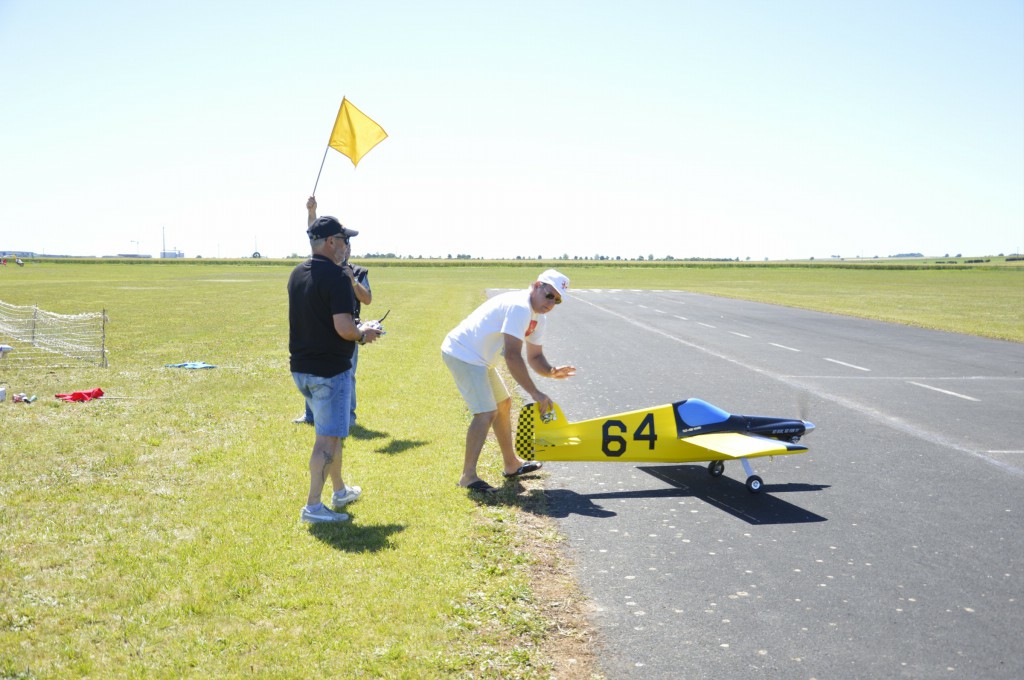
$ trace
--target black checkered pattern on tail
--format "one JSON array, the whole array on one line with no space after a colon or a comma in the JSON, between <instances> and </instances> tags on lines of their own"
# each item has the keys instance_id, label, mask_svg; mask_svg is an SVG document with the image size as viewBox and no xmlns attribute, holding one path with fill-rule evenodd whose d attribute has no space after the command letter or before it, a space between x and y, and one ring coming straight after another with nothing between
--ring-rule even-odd
<instances>
[{"instance_id":1,"label":"black checkered pattern on tail","mask_svg":"<svg viewBox=\"0 0 1024 680\"><path fill-rule=\"evenodd\" d=\"M517 427L515 444L516 454L521 458L525 460L534 460L535 456L534 447L536 408L536 403L531 403L522 407L519 414Z\"/></svg>"}]
</instances>

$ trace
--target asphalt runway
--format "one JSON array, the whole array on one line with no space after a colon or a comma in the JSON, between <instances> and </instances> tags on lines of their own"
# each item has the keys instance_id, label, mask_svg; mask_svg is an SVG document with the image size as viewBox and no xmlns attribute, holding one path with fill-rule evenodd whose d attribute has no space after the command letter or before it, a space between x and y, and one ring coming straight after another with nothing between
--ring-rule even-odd
<instances>
[{"instance_id":1,"label":"asphalt runway","mask_svg":"<svg viewBox=\"0 0 1024 680\"><path fill-rule=\"evenodd\" d=\"M704 464L546 463L546 489L600 632L601 670L610 678L1024 678L1024 523L1024 345L677 291L580 290L552 313L544 351L553 363L578 366L575 379L538 382L573 421L699 397L733 413L806 418L818 428L801 442L812 449L806 454L751 461L766 485L760 495L747 492L742 464L727 461L724 477L711 478Z\"/></svg>"}]
</instances>

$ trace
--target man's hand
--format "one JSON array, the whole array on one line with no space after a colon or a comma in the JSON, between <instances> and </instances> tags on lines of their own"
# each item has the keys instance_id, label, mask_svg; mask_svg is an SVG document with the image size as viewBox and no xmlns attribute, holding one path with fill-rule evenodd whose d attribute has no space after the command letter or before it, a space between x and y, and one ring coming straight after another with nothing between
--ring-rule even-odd
<instances>
[{"instance_id":1,"label":"man's hand","mask_svg":"<svg viewBox=\"0 0 1024 680\"><path fill-rule=\"evenodd\" d=\"M576 368L573 366L561 366L559 367L552 367L549 377L556 379L565 379L574 376L576 372Z\"/></svg>"},{"instance_id":2,"label":"man's hand","mask_svg":"<svg viewBox=\"0 0 1024 680\"><path fill-rule=\"evenodd\" d=\"M386 332L378 326L370 325L374 322L366 322L368 323L360 324L358 327L363 336L363 340L361 344L368 344L374 342Z\"/></svg>"},{"instance_id":3,"label":"man's hand","mask_svg":"<svg viewBox=\"0 0 1024 680\"><path fill-rule=\"evenodd\" d=\"M534 395L532 395L538 407L540 415L544 416L553 409L553 402L546 394L538 392Z\"/></svg>"}]
</instances>

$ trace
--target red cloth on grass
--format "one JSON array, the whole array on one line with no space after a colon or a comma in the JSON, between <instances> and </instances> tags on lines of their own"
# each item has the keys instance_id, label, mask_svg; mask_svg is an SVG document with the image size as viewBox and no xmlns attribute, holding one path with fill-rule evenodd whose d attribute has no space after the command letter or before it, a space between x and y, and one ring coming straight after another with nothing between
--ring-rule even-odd
<instances>
[{"instance_id":1,"label":"red cloth on grass","mask_svg":"<svg viewBox=\"0 0 1024 680\"><path fill-rule=\"evenodd\" d=\"M64 394L57 394L55 397L64 401L71 402L84 402L96 398L102 397L104 393L101 388L95 388L90 390L80 391Z\"/></svg>"}]
</instances>

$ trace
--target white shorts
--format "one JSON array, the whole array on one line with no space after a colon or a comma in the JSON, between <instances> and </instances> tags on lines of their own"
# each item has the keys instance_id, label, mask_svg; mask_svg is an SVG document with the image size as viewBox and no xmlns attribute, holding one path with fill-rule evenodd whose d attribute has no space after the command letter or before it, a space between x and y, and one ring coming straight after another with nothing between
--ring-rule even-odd
<instances>
[{"instance_id":1,"label":"white shorts","mask_svg":"<svg viewBox=\"0 0 1024 680\"><path fill-rule=\"evenodd\" d=\"M493 367L480 366L467 363L442 352L442 358L454 377L455 382L469 409L474 415L497 410L497 404L509 398L510 394L497 370Z\"/></svg>"}]
</instances>

